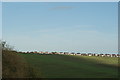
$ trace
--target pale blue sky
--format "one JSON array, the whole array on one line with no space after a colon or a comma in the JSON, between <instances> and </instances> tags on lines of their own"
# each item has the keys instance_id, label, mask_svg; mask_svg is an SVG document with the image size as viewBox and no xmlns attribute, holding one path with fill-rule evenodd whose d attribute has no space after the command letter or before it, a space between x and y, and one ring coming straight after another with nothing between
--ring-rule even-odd
<instances>
[{"instance_id":1,"label":"pale blue sky","mask_svg":"<svg viewBox=\"0 0 120 80\"><path fill-rule=\"evenodd\" d=\"M2 10L3 8L3 39L7 41L11 45L15 46L15 49L23 51L35 51L33 50L40 51L59 51L80 52L87 52L108 53L116 53L118 48L117 47L118 32L117 34L118 27L117 19L118 17L118 7L117 2L106 2L102 3L100 2L96 3L92 2L88 2L82 3L84 2L74 3L70 2L72 3L67 2L61 3L53 2L55 3L33 2L34 3L26 2L20 3L13 2L9 3L3 3Z\"/></svg>"},{"instance_id":2,"label":"pale blue sky","mask_svg":"<svg viewBox=\"0 0 120 80\"><path fill-rule=\"evenodd\" d=\"M0 0L0 39L2 39L2 2Z\"/></svg>"}]
</instances>

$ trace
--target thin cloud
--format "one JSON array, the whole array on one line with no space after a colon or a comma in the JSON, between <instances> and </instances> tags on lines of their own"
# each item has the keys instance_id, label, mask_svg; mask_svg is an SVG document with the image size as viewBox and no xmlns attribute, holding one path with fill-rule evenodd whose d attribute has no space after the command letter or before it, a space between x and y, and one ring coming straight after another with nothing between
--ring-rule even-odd
<instances>
[{"instance_id":1,"label":"thin cloud","mask_svg":"<svg viewBox=\"0 0 120 80\"><path fill-rule=\"evenodd\" d=\"M63 10L75 8L72 6L56 6L58 7L49 8L52 10Z\"/></svg>"}]
</instances>

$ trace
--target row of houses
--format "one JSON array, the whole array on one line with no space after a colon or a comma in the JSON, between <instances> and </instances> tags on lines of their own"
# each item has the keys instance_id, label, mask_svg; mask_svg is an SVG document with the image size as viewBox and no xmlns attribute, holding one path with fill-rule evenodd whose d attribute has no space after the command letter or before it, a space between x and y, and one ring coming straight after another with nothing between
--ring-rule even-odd
<instances>
[{"instance_id":1,"label":"row of houses","mask_svg":"<svg viewBox=\"0 0 120 80\"><path fill-rule=\"evenodd\" d=\"M120 54L105 54L91 53L81 53L67 52L49 52L45 51L47 52L40 51L40 52L35 51L33 52L25 52L23 53L34 54L57 54L70 55L74 55L87 56L95 56L108 57L120 57Z\"/></svg>"}]
</instances>

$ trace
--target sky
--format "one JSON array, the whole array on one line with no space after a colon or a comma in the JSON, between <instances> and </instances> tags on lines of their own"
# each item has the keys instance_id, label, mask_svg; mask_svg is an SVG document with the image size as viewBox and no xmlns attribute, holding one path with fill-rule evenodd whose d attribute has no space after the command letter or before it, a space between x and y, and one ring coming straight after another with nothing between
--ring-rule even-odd
<instances>
[{"instance_id":1,"label":"sky","mask_svg":"<svg viewBox=\"0 0 120 80\"><path fill-rule=\"evenodd\" d=\"M2 2L0 0L0 39L2 39Z\"/></svg>"},{"instance_id":2,"label":"sky","mask_svg":"<svg viewBox=\"0 0 120 80\"><path fill-rule=\"evenodd\" d=\"M0 0L0 41L2 38L2 4ZM1 44L0 47L0 78L2 78L2 55Z\"/></svg>"},{"instance_id":3,"label":"sky","mask_svg":"<svg viewBox=\"0 0 120 80\"><path fill-rule=\"evenodd\" d=\"M78 52L84 52L105 53L117 53L118 49L118 3L116 2L9 2L3 2L2 5L2 26L3 40L6 40L10 45L14 46L16 50L23 51L59 51Z\"/></svg>"},{"instance_id":4,"label":"sky","mask_svg":"<svg viewBox=\"0 0 120 80\"><path fill-rule=\"evenodd\" d=\"M0 1L7 2L119 2L119 0L2 0Z\"/></svg>"}]
</instances>

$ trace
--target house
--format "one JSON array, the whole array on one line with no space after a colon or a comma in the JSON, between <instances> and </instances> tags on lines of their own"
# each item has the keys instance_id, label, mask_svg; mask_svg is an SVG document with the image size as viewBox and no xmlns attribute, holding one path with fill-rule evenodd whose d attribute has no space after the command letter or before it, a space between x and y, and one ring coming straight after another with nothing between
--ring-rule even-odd
<instances>
[{"instance_id":1,"label":"house","mask_svg":"<svg viewBox=\"0 0 120 80\"><path fill-rule=\"evenodd\" d=\"M89 56L93 56L92 53L88 53L87 55Z\"/></svg>"},{"instance_id":2,"label":"house","mask_svg":"<svg viewBox=\"0 0 120 80\"><path fill-rule=\"evenodd\" d=\"M64 52L59 52L59 54L64 54Z\"/></svg>"},{"instance_id":3,"label":"house","mask_svg":"<svg viewBox=\"0 0 120 80\"><path fill-rule=\"evenodd\" d=\"M104 54L100 54L101 57L104 57L106 55Z\"/></svg>"},{"instance_id":4,"label":"house","mask_svg":"<svg viewBox=\"0 0 120 80\"><path fill-rule=\"evenodd\" d=\"M117 57L117 55L116 54L112 54L112 57Z\"/></svg>"},{"instance_id":5,"label":"house","mask_svg":"<svg viewBox=\"0 0 120 80\"><path fill-rule=\"evenodd\" d=\"M99 56L101 55L96 53L95 56Z\"/></svg>"},{"instance_id":6,"label":"house","mask_svg":"<svg viewBox=\"0 0 120 80\"><path fill-rule=\"evenodd\" d=\"M110 57L112 55L109 54L105 54L106 57Z\"/></svg>"},{"instance_id":7,"label":"house","mask_svg":"<svg viewBox=\"0 0 120 80\"><path fill-rule=\"evenodd\" d=\"M81 56L87 56L87 54L86 53L82 53Z\"/></svg>"},{"instance_id":8,"label":"house","mask_svg":"<svg viewBox=\"0 0 120 80\"><path fill-rule=\"evenodd\" d=\"M64 52L64 54L68 55L70 53L68 52Z\"/></svg>"},{"instance_id":9,"label":"house","mask_svg":"<svg viewBox=\"0 0 120 80\"><path fill-rule=\"evenodd\" d=\"M117 54L117 57L120 57L120 54Z\"/></svg>"},{"instance_id":10,"label":"house","mask_svg":"<svg viewBox=\"0 0 120 80\"><path fill-rule=\"evenodd\" d=\"M81 55L81 53L76 53L76 55Z\"/></svg>"},{"instance_id":11,"label":"house","mask_svg":"<svg viewBox=\"0 0 120 80\"><path fill-rule=\"evenodd\" d=\"M76 54L73 52L69 54L74 55Z\"/></svg>"}]
</instances>

